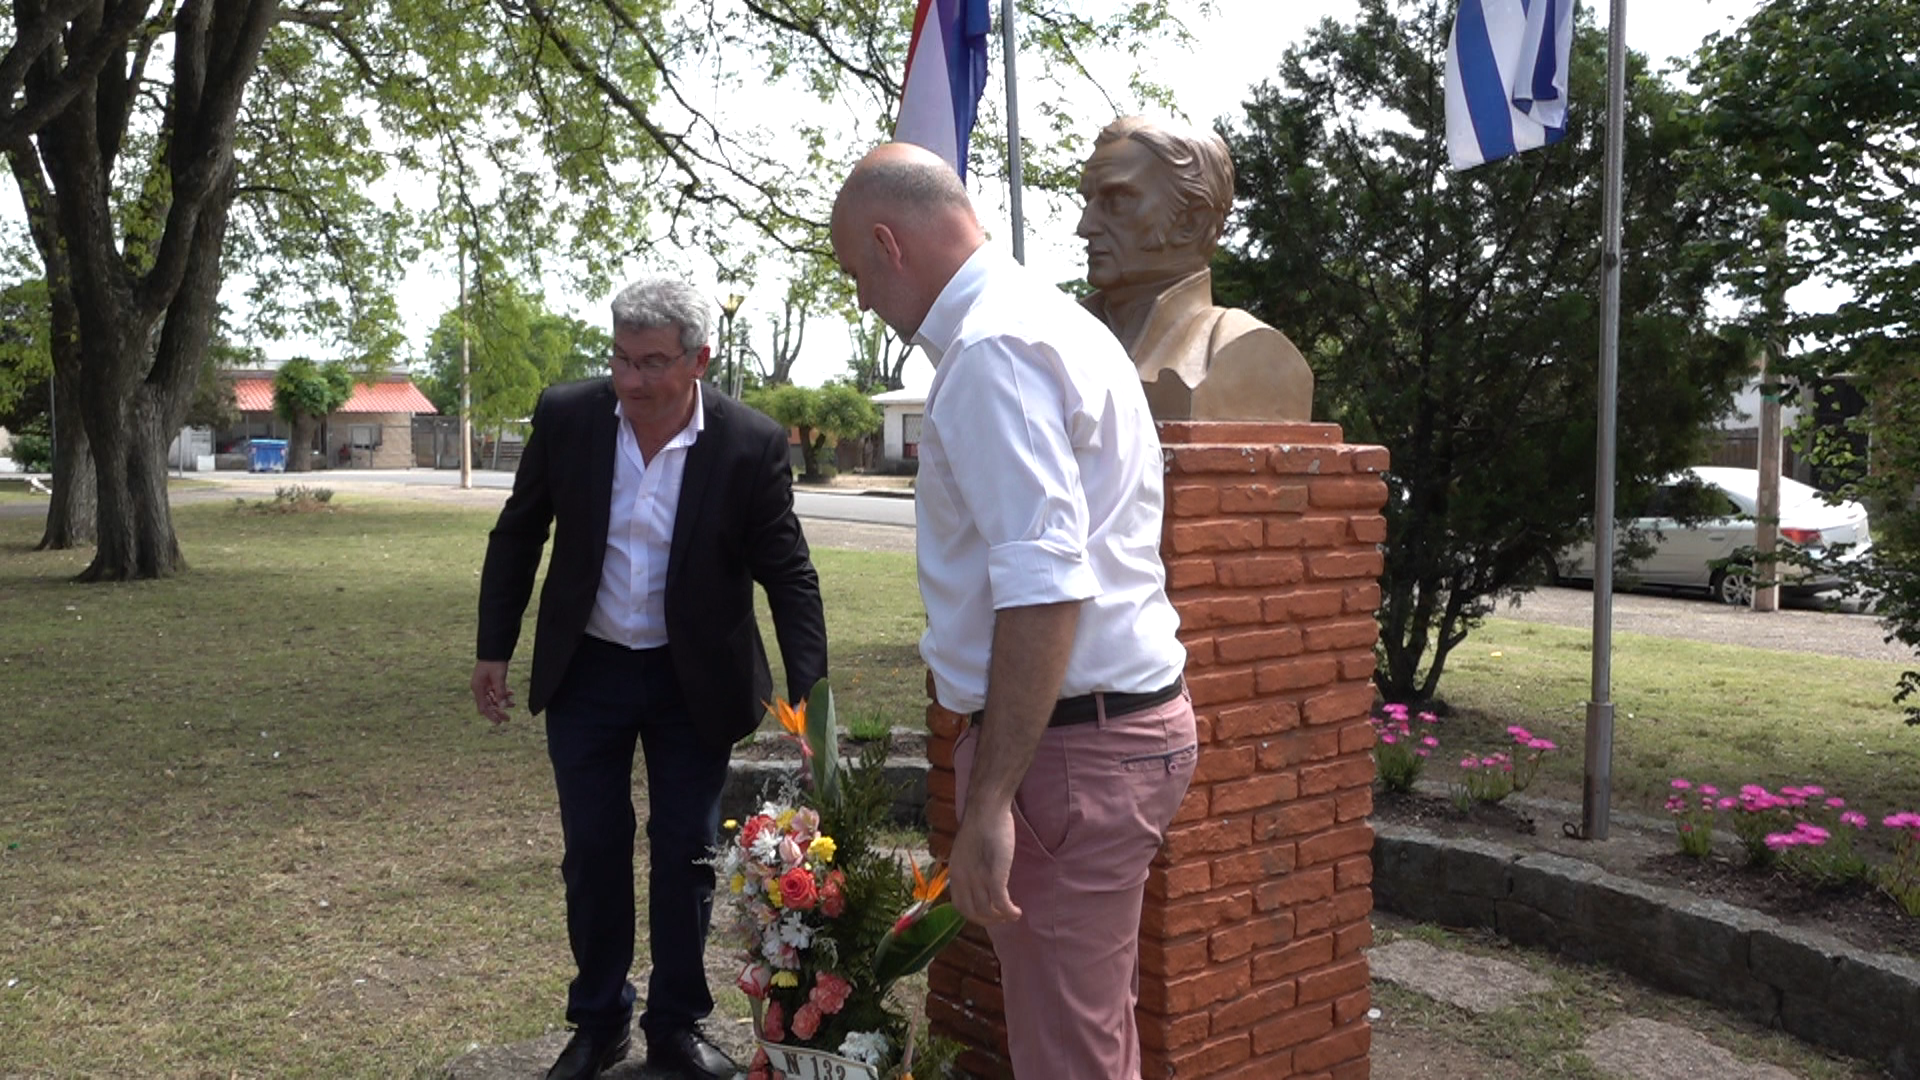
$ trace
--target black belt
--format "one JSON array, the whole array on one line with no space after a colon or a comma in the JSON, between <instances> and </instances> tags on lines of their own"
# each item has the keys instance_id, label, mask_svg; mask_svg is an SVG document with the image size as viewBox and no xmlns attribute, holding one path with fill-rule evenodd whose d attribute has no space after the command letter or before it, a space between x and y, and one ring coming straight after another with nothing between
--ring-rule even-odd
<instances>
[{"instance_id":1,"label":"black belt","mask_svg":"<svg viewBox=\"0 0 1920 1080\"><path fill-rule=\"evenodd\" d=\"M1168 702L1183 693L1183 682L1179 676L1173 682L1159 689L1140 693L1097 692L1059 699L1048 722L1049 727L1071 726L1097 721L1103 701L1106 716L1110 718L1128 715ZM970 714L970 722L978 726L984 718L984 710Z\"/></svg>"}]
</instances>

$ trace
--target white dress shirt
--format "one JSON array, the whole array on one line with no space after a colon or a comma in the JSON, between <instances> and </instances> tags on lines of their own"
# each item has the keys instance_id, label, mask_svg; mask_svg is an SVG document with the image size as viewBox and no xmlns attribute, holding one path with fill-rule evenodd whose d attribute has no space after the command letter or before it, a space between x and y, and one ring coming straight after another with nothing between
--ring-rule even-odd
<instances>
[{"instance_id":1,"label":"white dress shirt","mask_svg":"<svg viewBox=\"0 0 1920 1080\"><path fill-rule=\"evenodd\" d=\"M1135 367L1108 329L1057 288L983 245L942 290L915 338L937 368L925 405L915 503L919 581L929 621L919 648L932 673L939 704L960 713L984 707L994 615L999 608L1084 600L1061 695L1150 691L1171 684L1186 665L1176 612L1167 598L1160 549L1163 504L1162 451Z\"/></svg>"},{"instance_id":2,"label":"white dress shirt","mask_svg":"<svg viewBox=\"0 0 1920 1080\"><path fill-rule=\"evenodd\" d=\"M705 428L700 386L696 381L694 411L689 423L660 449L649 463L642 457L635 434L616 400L617 436L606 551L595 603L585 633L634 650L667 645L664 591L677 508L682 487L687 452Z\"/></svg>"}]
</instances>

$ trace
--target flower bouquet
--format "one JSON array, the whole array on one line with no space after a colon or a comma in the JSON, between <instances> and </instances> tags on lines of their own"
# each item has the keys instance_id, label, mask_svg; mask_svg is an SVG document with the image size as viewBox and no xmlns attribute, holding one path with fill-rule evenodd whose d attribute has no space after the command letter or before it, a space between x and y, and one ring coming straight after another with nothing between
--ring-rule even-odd
<instances>
[{"instance_id":1,"label":"flower bouquet","mask_svg":"<svg viewBox=\"0 0 1920 1080\"><path fill-rule=\"evenodd\" d=\"M898 980L923 969L964 925L959 913L939 900L945 887L945 870L906 867L878 842L889 821L892 794L883 779L884 746L869 747L858 762L844 769L836 758L837 728L830 689L823 680L799 707L782 701L769 706L788 733L802 742L804 767L798 775L744 821L726 823L731 833L713 858L725 908L722 930L741 948L744 966L736 982L751 1001L760 1048L749 1067L749 1080L911 1080L916 1071L923 1080L942 1075L953 1047L917 1045L915 1024L888 995Z\"/></svg>"}]
</instances>

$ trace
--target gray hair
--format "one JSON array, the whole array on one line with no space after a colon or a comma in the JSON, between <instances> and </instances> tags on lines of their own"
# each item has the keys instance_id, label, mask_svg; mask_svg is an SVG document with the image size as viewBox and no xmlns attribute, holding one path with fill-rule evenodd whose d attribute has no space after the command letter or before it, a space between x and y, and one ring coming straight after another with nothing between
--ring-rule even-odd
<instances>
[{"instance_id":1,"label":"gray hair","mask_svg":"<svg viewBox=\"0 0 1920 1080\"><path fill-rule=\"evenodd\" d=\"M705 295L691 284L676 278L661 276L640 279L624 287L611 301L613 330L644 331L672 325L679 330L682 349L693 351L708 344L711 324L711 307Z\"/></svg>"},{"instance_id":2,"label":"gray hair","mask_svg":"<svg viewBox=\"0 0 1920 1080\"><path fill-rule=\"evenodd\" d=\"M1119 117L1100 132L1095 141L1096 148L1126 137L1148 148L1170 170L1172 185L1184 209L1200 213L1211 225L1205 245L1209 250L1224 230L1225 221L1232 208L1234 193L1234 171L1227 143L1217 133L1172 121L1157 121L1139 116Z\"/></svg>"}]
</instances>

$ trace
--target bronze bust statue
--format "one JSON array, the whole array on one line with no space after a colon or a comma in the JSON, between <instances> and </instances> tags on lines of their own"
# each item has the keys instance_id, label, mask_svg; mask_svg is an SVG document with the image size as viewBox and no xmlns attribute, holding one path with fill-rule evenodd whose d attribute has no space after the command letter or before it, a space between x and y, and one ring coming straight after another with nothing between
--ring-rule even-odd
<instances>
[{"instance_id":1,"label":"bronze bust statue","mask_svg":"<svg viewBox=\"0 0 1920 1080\"><path fill-rule=\"evenodd\" d=\"M1136 116L1118 119L1101 132L1083 171L1080 190L1086 205L1075 232L1086 241L1088 282L1096 289L1083 303L1113 331L1137 366L1154 418L1161 420L1258 420L1305 421L1311 418L1313 373L1296 347L1280 332L1244 311L1213 306L1209 260L1222 234L1233 199L1233 168L1224 140L1212 132Z\"/></svg>"}]
</instances>

